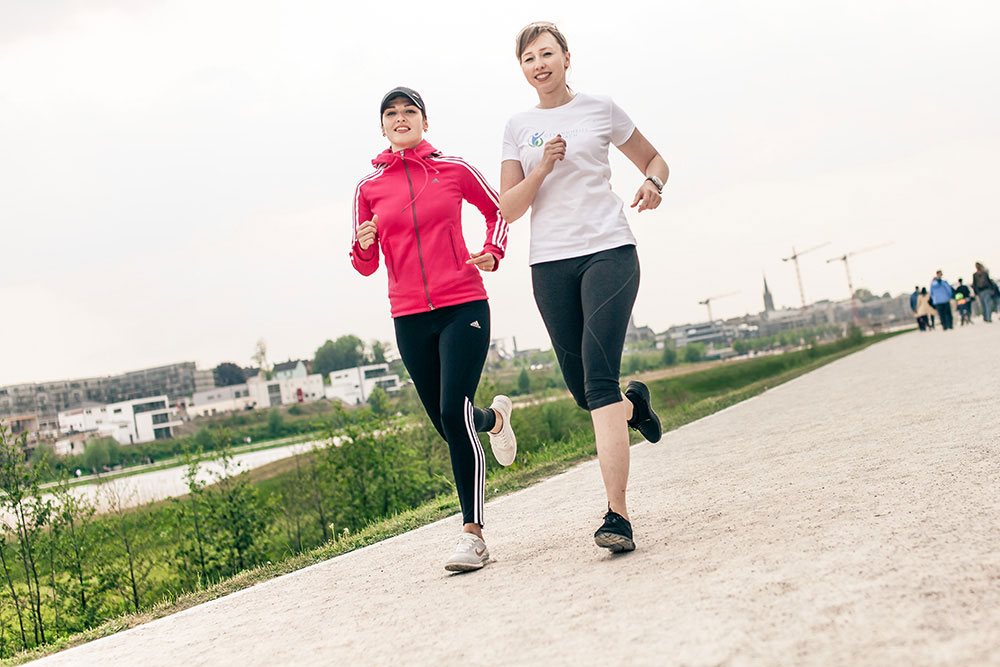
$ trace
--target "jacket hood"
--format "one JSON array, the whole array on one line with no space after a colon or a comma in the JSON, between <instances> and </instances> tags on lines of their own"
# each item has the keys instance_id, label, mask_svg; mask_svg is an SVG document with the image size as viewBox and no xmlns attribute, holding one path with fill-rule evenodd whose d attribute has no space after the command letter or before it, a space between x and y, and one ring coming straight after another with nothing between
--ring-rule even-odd
<instances>
[{"instance_id":1,"label":"jacket hood","mask_svg":"<svg viewBox=\"0 0 1000 667\"><path fill-rule=\"evenodd\" d=\"M413 148L405 150L405 155L408 157L414 154L420 159L424 159L429 156L439 154L439 153L427 140L422 140L418 145ZM372 161L373 166L383 165L388 166L399 159L399 153L393 151L390 147L377 155Z\"/></svg>"}]
</instances>

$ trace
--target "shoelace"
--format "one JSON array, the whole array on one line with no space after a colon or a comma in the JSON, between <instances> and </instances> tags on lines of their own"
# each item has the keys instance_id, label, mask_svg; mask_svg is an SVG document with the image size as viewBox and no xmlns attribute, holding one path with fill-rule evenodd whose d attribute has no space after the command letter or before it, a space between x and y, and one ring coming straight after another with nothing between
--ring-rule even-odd
<instances>
[{"instance_id":1,"label":"shoelace","mask_svg":"<svg viewBox=\"0 0 1000 667\"><path fill-rule=\"evenodd\" d=\"M459 544L465 544L467 543L471 545L477 544L479 539L477 536L472 533L463 532L458 540Z\"/></svg>"}]
</instances>

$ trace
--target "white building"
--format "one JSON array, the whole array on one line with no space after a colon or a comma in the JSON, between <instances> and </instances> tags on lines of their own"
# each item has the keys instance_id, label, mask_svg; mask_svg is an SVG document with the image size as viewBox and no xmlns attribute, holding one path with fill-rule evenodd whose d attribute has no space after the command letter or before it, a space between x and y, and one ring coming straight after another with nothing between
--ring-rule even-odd
<instances>
[{"instance_id":1,"label":"white building","mask_svg":"<svg viewBox=\"0 0 1000 667\"><path fill-rule=\"evenodd\" d=\"M322 375L318 374L300 377L266 380L259 375L251 378L247 381L250 399L254 401L257 408L266 408L279 405L295 403L310 402L324 398L324 389Z\"/></svg>"},{"instance_id":2,"label":"white building","mask_svg":"<svg viewBox=\"0 0 1000 667\"><path fill-rule=\"evenodd\" d=\"M181 421L174 419L177 410L168 404L168 399L166 395L129 400L106 405L91 405L63 412L58 415L60 431L65 434L76 433L92 433L96 436L110 436L125 445L172 437L172 428L179 425Z\"/></svg>"},{"instance_id":3,"label":"white building","mask_svg":"<svg viewBox=\"0 0 1000 667\"><path fill-rule=\"evenodd\" d=\"M377 385L387 392L395 392L400 388L398 375L388 373L388 364L383 363L335 371L330 373L330 383L326 388L326 398L338 399L348 404L358 405L367 401L371 393Z\"/></svg>"},{"instance_id":4,"label":"white building","mask_svg":"<svg viewBox=\"0 0 1000 667\"><path fill-rule=\"evenodd\" d=\"M248 384L244 384L216 387L210 390L195 393L186 409L190 418L217 414L221 413L251 409L257 405L256 397L251 397Z\"/></svg>"}]
</instances>

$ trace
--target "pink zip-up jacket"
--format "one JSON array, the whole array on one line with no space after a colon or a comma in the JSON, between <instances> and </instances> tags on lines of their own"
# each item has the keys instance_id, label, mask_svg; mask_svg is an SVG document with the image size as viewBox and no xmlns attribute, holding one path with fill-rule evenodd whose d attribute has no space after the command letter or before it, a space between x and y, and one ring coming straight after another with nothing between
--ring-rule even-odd
<instances>
[{"instance_id":1,"label":"pink zip-up jacket","mask_svg":"<svg viewBox=\"0 0 1000 667\"><path fill-rule=\"evenodd\" d=\"M482 212L486 220L487 232L483 249L496 257L496 267L505 253L508 226L499 212L499 197L479 171L461 158L442 155L425 140L413 148L398 152L387 149L372 161L375 171L362 179L356 188L353 210L354 239L350 253L352 265L363 275L371 275L379 267L379 249L384 256L388 275L388 294L393 318L488 298L479 270L465 262L471 257L462 235L461 212L463 200L470 202ZM356 240L358 226L378 215L376 242L363 251Z\"/></svg>"}]
</instances>

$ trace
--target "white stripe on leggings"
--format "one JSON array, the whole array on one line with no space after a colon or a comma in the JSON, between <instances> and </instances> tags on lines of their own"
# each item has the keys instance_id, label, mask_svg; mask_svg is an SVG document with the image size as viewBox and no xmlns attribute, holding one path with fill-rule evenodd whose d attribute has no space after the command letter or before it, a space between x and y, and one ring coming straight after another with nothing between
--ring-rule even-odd
<instances>
[{"instance_id":1,"label":"white stripe on leggings","mask_svg":"<svg viewBox=\"0 0 1000 667\"><path fill-rule=\"evenodd\" d=\"M473 406L469 399L465 396L465 419L466 427L475 460L474 480L473 521L483 526L485 481L485 455L474 425Z\"/></svg>"}]
</instances>

